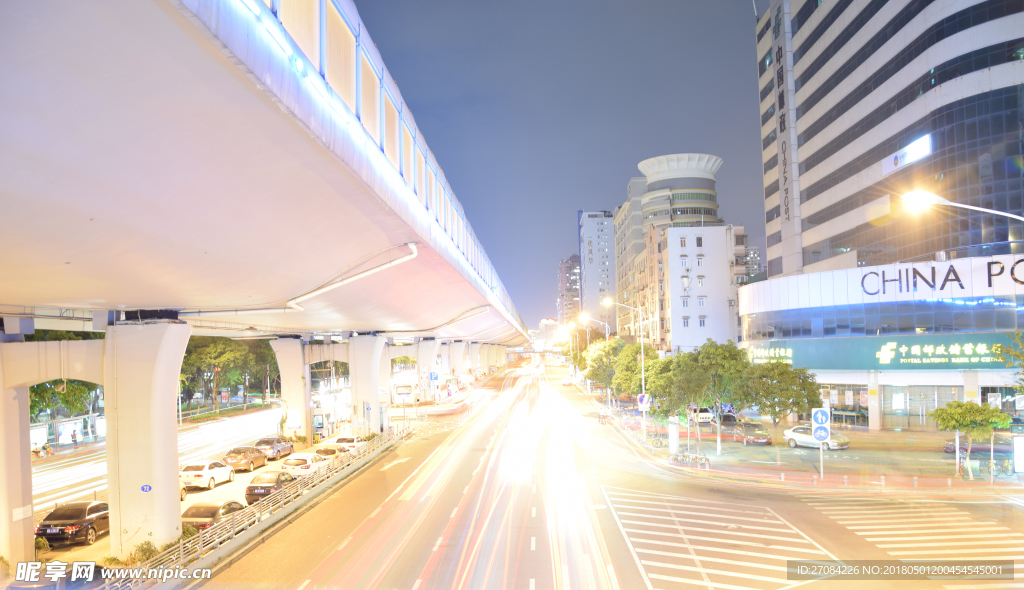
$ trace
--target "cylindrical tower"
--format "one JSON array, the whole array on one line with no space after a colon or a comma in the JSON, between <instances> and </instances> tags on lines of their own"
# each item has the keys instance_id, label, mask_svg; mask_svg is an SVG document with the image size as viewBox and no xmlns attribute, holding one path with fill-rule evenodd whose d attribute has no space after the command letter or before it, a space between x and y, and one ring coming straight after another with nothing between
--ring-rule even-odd
<instances>
[{"instance_id":1,"label":"cylindrical tower","mask_svg":"<svg viewBox=\"0 0 1024 590\"><path fill-rule=\"evenodd\" d=\"M689 153L658 156L641 162L637 166L647 179L647 191L642 197L643 225L645 229L652 225L671 225L677 227L684 227L696 224L722 223L718 210L716 186L716 173L723 162L722 158L710 154Z\"/></svg>"}]
</instances>

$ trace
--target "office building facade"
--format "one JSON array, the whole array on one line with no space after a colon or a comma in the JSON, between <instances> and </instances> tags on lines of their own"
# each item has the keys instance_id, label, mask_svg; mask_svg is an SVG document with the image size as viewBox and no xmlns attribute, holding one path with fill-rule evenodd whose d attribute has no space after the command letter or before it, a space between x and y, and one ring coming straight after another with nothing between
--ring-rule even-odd
<instances>
[{"instance_id":1,"label":"office building facade","mask_svg":"<svg viewBox=\"0 0 1024 590\"><path fill-rule=\"evenodd\" d=\"M1021 214L1024 131L1024 4L1016 0L869 0L772 0L756 27L767 244L767 275L772 277L939 257L952 258L1020 252L1024 247L1024 223L963 208L936 207L916 216L901 206L900 196L912 190L926 190L957 203Z\"/></svg>"},{"instance_id":2,"label":"office building facade","mask_svg":"<svg viewBox=\"0 0 1024 590\"><path fill-rule=\"evenodd\" d=\"M580 311L580 257L577 253L559 262L558 273L558 295L556 303L557 311L557 322L562 325L577 321Z\"/></svg>"},{"instance_id":3,"label":"office building facade","mask_svg":"<svg viewBox=\"0 0 1024 590\"><path fill-rule=\"evenodd\" d=\"M615 259L613 214L609 211L579 211L578 218L580 253L580 305L581 311L597 321L587 325L598 329L603 332L606 328L597 322L606 323L609 335L616 332L615 311L601 304L606 297L615 297Z\"/></svg>"}]
</instances>

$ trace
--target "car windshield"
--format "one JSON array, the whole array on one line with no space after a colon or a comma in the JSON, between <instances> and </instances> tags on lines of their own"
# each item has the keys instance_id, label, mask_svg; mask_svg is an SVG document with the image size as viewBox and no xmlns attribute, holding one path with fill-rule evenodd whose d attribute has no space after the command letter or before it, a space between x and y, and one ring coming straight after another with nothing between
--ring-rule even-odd
<instances>
[{"instance_id":1,"label":"car windshield","mask_svg":"<svg viewBox=\"0 0 1024 590\"><path fill-rule=\"evenodd\" d=\"M74 507L66 506L64 507L58 507L47 516L45 520L50 521L78 520L84 518L85 514L85 507Z\"/></svg>"},{"instance_id":2,"label":"car windshield","mask_svg":"<svg viewBox=\"0 0 1024 590\"><path fill-rule=\"evenodd\" d=\"M319 449L315 452L320 455L325 456L336 454L336 450L332 449Z\"/></svg>"},{"instance_id":3,"label":"car windshield","mask_svg":"<svg viewBox=\"0 0 1024 590\"><path fill-rule=\"evenodd\" d=\"M354 438L348 437L349 438L344 437L342 438L338 438L336 441L337 443L344 444L354 443L355 442Z\"/></svg>"},{"instance_id":4,"label":"car windshield","mask_svg":"<svg viewBox=\"0 0 1024 590\"><path fill-rule=\"evenodd\" d=\"M264 473L256 476L251 480L250 484L276 484L278 476L278 474L274 473Z\"/></svg>"},{"instance_id":5,"label":"car windshield","mask_svg":"<svg viewBox=\"0 0 1024 590\"><path fill-rule=\"evenodd\" d=\"M275 441L272 439L262 439L258 441L257 442L255 446L271 446L275 444Z\"/></svg>"},{"instance_id":6,"label":"car windshield","mask_svg":"<svg viewBox=\"0 0 1024 590\"><path fill-rule=\"evenodd\" d=\"M293 466L301 466L307 464L307 459L289 459L284 461L284 465Z\"/></svg>"},{"instance_id":7,"label":"car windshield","mask_svg":"<svg viewBox=\"0 0 1024 590\"><path fill-rule=\"evenodd\" d=\"M209 518L215 516L220 507L216 506L192 506L185 511L181 516L185 518Z\"/></svg>"},{"instance_id":8,"label":"car windshield","mask_svg":"<svg viewBox=\"0 0 1024 590\"><path fill-rule=\"evenodd\" d=\"M247 452L247 448L235 448L230 450L227 454L230 455L243 455Z\"/></svg>"},{"instance_id":9,"label":"car windshield","mask_svg":"<svg viewBox=\"0 0 1024 590\"><path fill-rule=\"evenodd\" d=\"M204 463L199 465L188 465L183 468L181 472L190 472L203 471L206 467Z\"/></svg>"}]
</instances>

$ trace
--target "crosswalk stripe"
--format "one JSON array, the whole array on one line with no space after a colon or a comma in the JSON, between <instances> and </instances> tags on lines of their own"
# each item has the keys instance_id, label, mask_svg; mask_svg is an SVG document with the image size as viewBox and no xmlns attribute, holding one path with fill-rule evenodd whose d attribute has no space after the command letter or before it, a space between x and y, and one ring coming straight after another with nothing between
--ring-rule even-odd
<instances>
[{"instance_id":1,"label":"crosswalk stripe","mask_svg":"<svg viewBox=\"0 0 1024 590\"><path fill-rule=\"evenodd\" d=\"M977 524L973 519L966 522L961 522L957 521L953 522L948 521L939 523L911 524L895 524L873 525L848 525L845 527L851 530L876 529L885 529L889 530L896 529L925 529L936 526L961 527L972 527Z\"/></svg>"},{"instance_id":2,"label":"crosswalk stripe","mask_svg":"<svg viewBox=\"0 0 1024 590\"><path fill-rule=\"evenodd\" d=\"M962 590L1005 589L1017 589L1024 588L1024 583L1015 583L1010 582L1006 583L977 583L965 585L944 585L943 587L949 590Z\"/></svg>"},{"instance_id":3,"label":"crosswalk stripe","mask_svg":"<svg viewBox=\"0 0 1024 590\"><path fill-rule=\"evenodd\" d=\"M694 556L689 554L685 554L646 549L637 549L637 553L641 553L671 557L704 562L728 563L740 567L748 567L758 569L765 569L786 572L788 567L763 564L703 556ZM714 573L714 570L704 570L710 573ZM693 549L699 549L695 545Z\"/></svg>"},{"instance_id":4,"label":"crosswalk stripe","mask_svg":"<svg viewBox=\"0 0 1024 590\"><path fill-rule=\"evenodd\" d=\"M915 516L921 514L950 515L960 515L965 514L963 511L955 509L941 510L932 510L922 509L920 510L875 510L860 512L822 512L826 515L833 519L854 518L877 515L893 516L908 515Z\"/></svg>"},{"instance_id":5,"label":"crosswalk stripe","mask_svg":"<svg viewBox=\"0 0 1024 590\"><path fill-rule=\"evenodd\" d=\"M647 576L652 579L668 581L678 583L691 584L701 586L707 588L720 588L724 590L758 590L750 587L721 583L707 582L702 580L681 578L656 574L651 574Z\"/></svg>"},{"instance_id":6,"label":"crosswalk stripe","mask_svg":"<svg viewBox=\"0 0 1024 590\"><path fill-rule=\"evenodd\" d=\"M631 510L643 510L649 512L658 512L674 514L683 514L703 516L712 516L706 513L671 509L660 509L644 507L613 505L617 508ZM715 515L717 518L743 521L776 524L783 524L779 521L737 516Z\"/></svg>"},{"instance_id":7,"label":"crosswalk stripe","mask_svg":"<svg viewBox=\"0 0 1024 590\"><path fill-rule=\"evenodd\" d=\"M942 555L968 553L988 553L996 551L1024 551L1024 546L1015 546L1013 547L998 547L974 549L961 549L939 550L907 551L893 551L887 552L891 555L918 555L927 554Z\"/></svg>"},{"instance_id":8,"label":"crosswalk stripe","mask_svg":"<svg viewBox=\"0 0 1024 590\"><path fill-rule=\"evenodd\" d=\"M731 547L713 547L709 546L688 544L635 538L634 542L638 544L650 544L690 549L697 549L707 551L724 552L733 555L743 555L751 557L759 557L767 559L781 560L785 561L793 558L793 556L777 555L746 551L742 551ZM812 552L820 555L820 552Z\"/></svg>"},{"instance_id":9,"label":"crosswalk stripe","mask_svg":"<svg viewBox=\"0 0 1024 590\"><path fill-rule=\"evenodd\" d=\"M780 578L733 572L726 570L720 570L690 566L649 561L642 560L642 563L649 566L660 567L685 571L700 572L708 574L720 575L754 580L774 582L784 582Z\"/></svg>"},{"instance_id":10,"label":"crosswalk stripe","mask_svg":"<svg viewBox=\"0 0 1024 590\"><path fill-rule=\"evenodd\" d=\"M955 539L991 538L992 534L969 534L967 535L936 535L924 536L894 537L868 538L864 540L871 541L924 540ZM1024 536L1024 533L1004 533L1003 536L1011 537L1017 537Z\"/></svg>"},{"instance_id":11,"label":"crosswalk stripe","mask_svg":"<svg viewBox=\"0 0 1024 590\"><path fill-rule=\"evenodd\" d=\"M928 543L909 543L887 544L880 544L876 547L883 548L897 548L920 547L946 547L951 544L948 542ZM1009 540L991 541L971 541L970 545L1003 545L1021 543L1021 539L1007 539Z\"/></svg>"},{"instance_id":12,"label":"crosswalk stripe","mask_svg":"<svg viewBox=\"0 0 1024 590\"><path fill-rule=\"evenodd\" d=\"M645 531L638 529L624 529L625 531L634 533L688 539L693 539L701 541L709 541L726 544L758 547L768 549L784 550L817 555L823 555L822 551L797 547L790 547L782 545L767 545L763 543L758 543L733 539L721 539L717 538L692 535L685 535L655 531ZM635 539L639 541L654 543L653 540Z\"/></svg>"},{"instance_id":13,"label":"crosswalk stripe","mask_svg":"<svg viewBox=\"0 0 1024 590\"><path fill-rule=\"evenodd\" d=\"M758 530L774 532L789 532L789 530L784 528L779 528L767 527L739 524L730 524L726 526L736 527L741 529ZM620 512L621 515L647 518L652 519L674 521L678 522L682 519L668 516L650 515L640 513L628 512ZM715 521L710 521L694 519L687 519L684 521L689 523L710 524L719 524L725 526L726 523L722 523Z\"/></svg>"},{"instance_id":14,"label":"crosswalk stripe","mask_svg":"<svg viewBox=\"0 0 1024 590\"><path fill-rule=\"evenodd\" d=\"M903 530L899 530L895 531L859 531L855 533L862 536L866 535L885 534L905 534L914 532L915 531ZM970 530L979 531L996 531L1009 530L1008 527L990 526L992 527L976 527ZM943 532L962 532L963 529L933 529L926 531L921 531L930 533Z\"/></svg>"},{"instance_id":15,"label":"crosswalk stripe","mask_svg":"<svg viewBox=\"0 0 1024 590\"><path fill-rule=\"evenodd\" d=\"M942 523L966 520L971 521L971 516L949 516L944 517L924 518L916 517L912 518L915 522L919 521L928 522L932 524L941 525ZM891 523L894 519L873 519L869 520L861 519L855 520L837 520L836 523L844 525L851 524L864 524Z\"/></svg>"},{"instance_id":16,"label":"crosswalk stripe","mask_svg":"<svg viewBox=\"0 0 1024 590\"><path fill-rule=\"evenodd\" d=\"M691 501L689 498L685 498L686 503L664 501L640 500L632 500L624 496L636 497L638 494L617 494L613 492L608 493L612 496L623 496L614 498L618 502L629 502L641 504L666 505L673 505L693 508L699 506L702 508L724 512L744 514L766 514L765 510L739 510L715 507L713 506L703 506L703 504L722 504L718 502L703 501L695 500ZM649 498L652 496L640 496Z\"/></svg>"},{"instance_id":17,"label":"crosswalk stripe","mask_svg":"<svg viewBox=\"0 0 1024 590\"><path fill-rule=\"evenodd\" d=\"M631 524L652 526L654 527L667 528L675 530L689 530L738 536L766 539L770 539L802 543L809 543L808 541L793 538L751 533L744 533L711 529L664 524L650 523L642 521L623 520L620 522Z\"/></svg>"}]
</instances>

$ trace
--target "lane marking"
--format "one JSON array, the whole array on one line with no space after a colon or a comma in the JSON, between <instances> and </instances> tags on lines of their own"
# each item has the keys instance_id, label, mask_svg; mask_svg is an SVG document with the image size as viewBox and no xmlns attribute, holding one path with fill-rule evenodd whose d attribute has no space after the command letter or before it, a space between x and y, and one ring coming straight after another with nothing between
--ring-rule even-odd
<instances>
[{"instance_id":1,"label":"lane marking","mask_svg":"<svg viewBox=\"0 0 1024 590\"><path fill-rule=\"evenodd\" d=\"M530 549L533 550L537 549L536 548L536 537L531 537Z\"/></svg>"},{"instance_id":2,"label":"lane marking","mask_svg":"<svg viewBox=\"0 0 1024 590\"><path fill-rule=\"evenodd\" d=\"M607 564L608 575L610 580L612 584L612 590L620 590L619 584L618 584L616 575L615 574L614 569L611 563Z\"/></svg>"},{"instance_id":3,"label":"lane marking","mask_svg":"<svg viewBox=\"0 0 1024 590\"><path fill-rule=\"evenodd\" d=\"M381 510L383 506L384 505L380 505L369 517L370 519L374 518Z\"/></svg>"},{"instance_id":4,"label":"lane marking","mask_svg":"<svg viewBox=\"0 0 1024 590\"><path fill-rule=\"evenodd\" d=\"M452 512L450 516L450 518L454 518L458 509L458 507L454 507Z\"/></svg>"},{"instance_id":5,"label":"lane marking","mask_svg":"<svg viewBox=\"0 0 1024 590\"><path fill-rule=\"evenodd\" d=\"M940 526L949 527L972 527L978 523L973 521L963 522L947 522L920 524L910 524L902 525L896 524L855 526L845 525L848 530L881 529L889 530L896 529L919 529L923 528L927 530L930 527ZM905 532L913 532L911 531L902 531Z\"/></svg>"},{"instance_id":6,"label":"lane marking","mask_svg":"<svg viewBox=\"0 0 1024 590\"><path fill-rule=\"evenodd\" d=\"M410 460L410 457L406 457L406 458L395 460L382 467L379 471L384 471L394 466L405 462Z\"/></svg>"},{"instance_id":7,"label":"lane marking","mask_svg":"<svg viewBox=\"0 0 1024 590\"><path fill-rule=\"evenodd\" d=\"M914 551L893 551L887 552L891 555L916 555L939 554L981 553L987 553L999 551L1024 551L1024 547L1015 546L1013 547L996 547L977 549L934 550Z\"/></svg>"},{"instance_id":8,"label":"lane marking","mask_svg":"<svg viewBox=\"0 0 1024 590\"><path fill-rule=\"evenodd\" d=\"M432 550L432 551L436 552L440 545L442 541L443 537L439 537L436 542Z\"/></svg>"},{"instance_id":9,"label":"lane marking","mask_svg":"<svg viewBox=\"0 0 1024 590\"><path fill-rule=\"evenodd\" d=\"M535 579L529 579L529 590L535 590Z\"/></svg>"},{"instance_id":10,"label":"lane marking","mask_svg":"<svg viewBox=\"0 0 1024 590\"><path fill-rule=\"evenodd\" d=\"M755 542L732 539L722 539L715 537L708 537L686 534L686 535L638 529L626 528L625 531L641 534L663 536L676 538L702 540L725 544L739 545L770 549L781 550L818 555L823 555L821 551L799 547L793 547L782 545L771 545L760 542ZM663 544L667 542L636 538L636 542L641 542L659 544ZM667 543L670 545L683 547L694 546L685 544ZM792 539L796 542L805 542L799 539ZM722 548L723 552L729 548Z\"/></svg>"},{"instance_id":11,"label":"lane marking","mask_svg":"<svg viewBox=\"0 0 1024 590\"><path fill-rule=\"evenodd\" d=\"M532 490L533 493L536 493L536 486L534 483Z\"/></svg>"},{"instance_id":12,"label":"lane marking","mask_svg":"<svg viewBox=\"0 0 1024 590\"><path fill-rule=\"evenodd\" d=\"M351 541L353 537L351 536L350 536L339 546L337 550L341 550Z\"/></svg>"},{"instance_id":13,"label":"lane marking","mask_svg":"<svg viewBox=\"0 0 1024 590\"><path fill-rule=\"evenodd\" d=\"M562 564L562 587L566 590L570 590L570 576L568 566L567 564Z\"/></svg>"},{"instance_id":14,"label":"lane marking","mask_svg":"<svg viewBox=\"0 0 1024 590\"><path fill-rule=\"evenodd\" d=\"M866 535L889 534L908 534L916 532L930 532L934 533L941 532L964 532L960 527L955 529L936 529L924 531L901 530L891 531L864 531L856 532L856 534L862 536ZM991 527L976 527L971 530L975 531L998 531L1009 530L1008 527L1002 527L995 526Z\"/></svg>"},{"instance_id":15,"label":"lane marking","mask_svg":"<svg viewBox=\"0 0 1024 590\"><path fill-rule=\"evenodd\" d=\"M659 545L675 547L687 549L691 548L706 551L713 551L729 553L731 555L740 555L786 561L794 558L792 556L768 554L748 551L740 551L730 547L716 547L660 541L636 538L634 541L637 545L644 544ZM783 550L790 550L800 552L804 552L821 555L820 551L795 548L782 547ZM766 546L762 544L752 543L748 544L763 547L773 547L778 548L778 546ZM637 552L651 552L654 550L645 550L637 548ZM702 560L713 559L708 557L701 557ZM670 555L683 555L681 554L666 553ZM698 538L690 536L685 538Z\"/></svg>"},{"instance_id":16,"label":"lane marking","mask_svg":"<svg viewBox=\"0 0 1024 590\"><path fill-rule=\"evenodd\" d=\"M898 537L866 538L867 541L908 541L927 540L950 539L987 538L991 539L992 535L988 534L980 534L970 535L940 535L922 536ZM1024 536L1024 533L1006 533L1002 536L1011 537L1017 537ZM948 541L938 545L949 545ZM974 544L980 543L975 540Z\"/></svg>"},{"instance_id":17,"label":"lane marking","mask_svg":"<svg viewBox=\"0 0 1024 590\"><path fill-rule=\"evenodd\" d=\"M468 491L469 486L467 485L464 489L463 494L466 494Z\"/></svg>"},{"instance_id":18,"label":"lane marking","mask_svg":"<svg viewBox=\"0 0 1024 590\"><path fill-rule=\"evenodd\" d=\"M536 517L536 507L532 507L531 509L532 513L532 517Z\"/></svg>"},{"instance_id":19,"label":"lane marking","mask_svg":"<svg viewBox=\"0 0 1024 590\"><path fill-rule=\"evenodd\" d=\"M687 560L696 560L713 562L730 564L738 566L759 569L765 569L784 572L788 570L786 566L780 565L758 564L760 563L739 561L731 559L717 558L703 556L695 557L689 554L677 553L638 548L636 552L664 556L681 558ZM705 569L703 570L713 574L716 570Z\"/></svg>"},{"instance_id":20,"label":"lane marking","mask_svg":"<svg viewBox=\"0 0 1024 590\"><path fill-rule=\"evenodd\" d=\"M307 579L299 586L297 590L303 590L307 585L311 583L311 579Z\"/></svg>"},{"instance_id":21,"label":"lane marking","mask_svg":"<svg viewBox=\"0 0 1024 590\"><path fill-rule=\"evenodd\" d=\"M417 579L412 588L412 590L417 590L419 587L422 581L421 579Z\"/></svg>"}]
</instances>

